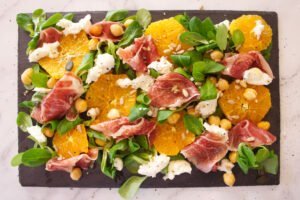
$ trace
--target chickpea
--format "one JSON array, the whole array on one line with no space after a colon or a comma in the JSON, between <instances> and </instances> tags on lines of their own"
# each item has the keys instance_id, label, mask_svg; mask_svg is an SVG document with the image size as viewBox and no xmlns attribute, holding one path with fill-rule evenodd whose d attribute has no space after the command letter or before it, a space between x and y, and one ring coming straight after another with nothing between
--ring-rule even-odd
<instances>
[{"instance_id":1,"label":"chickpea","mask_svg":"<svg viewBox=\"0 0 300 200\"><path fill-rule=\"evenodd\" d=\"M257 126L258 127L264 130L269 130L270 126L270 122L266 121L262 121L258 123Z\"/></svg>"},{"instance_id":2,"label":"chickpea","mask_svg":"<svg viewBox=\"0 0 300 200\"><path fill-rule=\"evenodd\" d=\"M95 143L99 146L103 147L106 143L106 142L100 139L96 138L95 141Z\"/></svg>"},{"instance_id":3,"label":"chickpea","mask_svg":"<svg viewBox=\"0 0 300 200\"><path fill-rule=\"evenodd\" d=\"M255 90L251 88L247 88L244 92L243 94L244 98L250 101L254 100L257 96L257 94L256 90Z\"/></svg>"},{"instance_id":4,"label":"chickpea","mask_svg":"<svg viewBox=\"0 0 300 200\"><path fill-rule=\"evenodd\" d=\"M235 163L237 162L238 153L235 151L233 151L229 153L229 158L230 162Z\"/></svg>"},{"instance_id":5,"label":"chickpea","mask_svg":"<svg viewBox=\"0 0 300 200\"><path fill-rule=\"evenodd\" d=\"M82 176L82 172L80 168L76 167L77 168L73 168L70 174L70 178L74 181L78 181L81 177Z\"/></svg>"},{"instance_id":6,"label":"chickpea","mask_svg":"<svg viewBox=\"0 0 300 200\"><path fill-rule=\"evenodd\" d=\"M230 130L232 126L231 120L230 122L228 119L222 119L220 122L220 127L226 130Z\"/></svg>"},{"instance_id":7,"label":"chickpea","mask_svg":"<svg viewBox=\"0 0 300 200\"><path fill-rule=\"evenodd\" d=\"M50 138L52 138L54 134L54 132L49 128L46 127L42 129L43 134L47 137Z\"/></svg>"},{"instance_id":8,"label":"chickpea","mask_svg":"<svg viewBox=\"0 0 300 200\"><path fill-rule=\"evenodd\" d=\"M54 87L57 81L58 80L52 77L47 81L47 87L51 89Z\"/></svg>"},{"instance_id":9,"label":"chickpea","mask_svg":"<svg viewBox=\"0 0 300 200\"><path fill-rule=\"evenodd\" d=\"M211 116L208 118L208 122L210 125L214 125L219 126L220 122L220 117L216 116L212 116L214 115Z\"/></svg>"},{"instance_id":10,"label":"chickpea","mask_svg":"<svg viewBox=\"0 0 300 200\"><path fill-rule=\"evenodd\" d=\"M189 107L188 109L187 107L187 112L189 115L198 116L199 115L196 110L195 107Z\"/></svg>"},{"instance_id":11,"label":"chickpea","mask_svg":"<svg viewBox=\"0 0 300 200\"><path fill-rule=\"evenodd\" d=\"M107 117L110 119L116 119L120 117L121 116L119 110L114 108L113 108L108 112Z\"/></svg>"},{"instance_id":12,"label":"chickpea","mask_svg":"<svg viewBox=\"0 0 300 200\"><path fill-rule=\"evenodd\" d=\"M217 84L218 89L222 91L224 91L228 89L229 88L229 84L227 80L220 78Z\"/></svg>"},{"instance_id":13,"label":"chickpea","mask_svg":"<svg viewBox=\"0 0 300 200\"><path fill-rule=\"evenodd\" d=\"M127 29L128 27L134 20L132 19L127 19L124 23L124 25Z\"/></svg>"},{"instance_id":14,"label":"chickpea","mask_svg":"<svg viewBox=\"0 0 300 200\"><path fill-rule=\"evenodd\" d=\"M86 111L87 109L87 104L86 100L80 98L76 100L75 103L75 107L78 113L81 113Z\"/></svg>"},{"instance_id":15,"label":"chickpea","mask_svg":"<svg viewBox=\"0 0 300 200\"><path fill-rule=\"evenodd\" d=\"M210 55L211 59L215 61L216 62L222 61L221 60L223 57L224 56L222 52L217 50L215 50L211 52Z\"/></svg>"},{"instance_id":16,"label":"chickpea","mask_svg":"<svg viewBox=\"0 0 300 200\"><path fill-rule=\"evenodd\" d=\"M233 173L224 173L223 176L223 180L225 184L229 186L233 186L235 182L235 177Z\"/></svg>"},{"instance_id":17,"label":"chickpea","mask_svg":"<svg viewBox=\"0 0 300 200\"><path fill-rule=\"evenodd\" d=\"M167 120L169 124L176 124L180 118L180 114L176 113L173 113L173 114L169 116Z\"/></svg>"},{"instance_id":18,"label":"chickpea","mask_svg":"<svg viewBox=\"0 0 300 200\"><path fill-rule=\"evenodd\" d=\"M123 35L124 31L121 25L118 24L114 24L110 26L110 30L113 36L118 37L122 35Z\"/></svg>"},{"instance_id":19,"label":"chickpea","mask_svg":"<svg viewBox=\"0 0 300 200\"><path fill-rule=\"evenodd\" d=\"M21 80L24 85L30 85L32 82L32 78L33 70L32 68L28 68L22 73L21 78Z\"/></svg>"},{"instance_id":20,"label":"chickpea","mask_svg":"<svg viewBox=\"0 0 300 200\"><path fill-rule=\"evenodd\" d=\"M91 35L97 37L101 35L103 30L103 29L102 25L98 24L95 24L91 26L89 31Z\"/></svg>"},{"instance_id":21,"label":"chickpea","mask_svg":"<svg viewBox=\"0 0 300 200\"><path fill-rule=\"evenodd\" d=\"M216 84L217 82L217 78L212 76L208 78L213 84Z\"/></svg>"},{"instance_id":22,"label":"chickpea","mask_svg":"<svg viewBox=\"0 0 300 200\"><path fill-rule=\"evenodd\" d=\"M98 45L99 41L99 40L95 38L91 38L93 39L89 40L88 46L90 51L91 50L94 51L92 50L97 50Z\"/></svg>"}]
</instances>

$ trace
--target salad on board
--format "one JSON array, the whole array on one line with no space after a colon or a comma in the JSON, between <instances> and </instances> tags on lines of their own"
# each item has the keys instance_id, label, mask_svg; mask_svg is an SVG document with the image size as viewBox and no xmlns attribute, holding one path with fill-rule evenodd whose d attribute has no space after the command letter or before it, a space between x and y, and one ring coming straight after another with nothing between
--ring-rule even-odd
<instances>
[{"instance_id":1,"label":"salad on board","mask_svg":"<svg viewBox=\"0 0 300 200\"><path fill-rule=\"evenodd\" d=\"M152 21L151 13L145 9L141 9L131 16L127 10L108 11L104 19L92 19L90 13L78 21L73 20L73 13L64 15L56 13L48 17L43 9L37 9L30 15L21 13L16 16L17 25L29 34L30 38L26 52L31 65L26 68L20 78L26 90L27 101L23 101L19 105L22 111L18 113L16 122L19 128L28 134L28 139L33 141L34 145L29 149L16 155L11 162L12 166L23 165L29 167L45 166L46 171L66 171L72 180L79 182L84 170L98 166L100 172L114 180L124 169L133 175L123 183L119 190L120 195L126 199L133 197L143 182L162 174L165 181L174 179L178 176L186 173L193 177L193 172L198 170L205 173L223 172L224 185L233 186L236 178L232 170L235 166L247 174L249 170L257 170L264 173L276 174L278 170L278 157L274 151L268 147L276 141L276 137L268 131L272 124L264 119L272 105L270 91L267 87L275 77L268 62L272 46L272 29L262 17L257 15L243 15L231 21L227 20L215 23L208 17L202 19L185 13L157 21Z\"/></svg>"}]
</instances>

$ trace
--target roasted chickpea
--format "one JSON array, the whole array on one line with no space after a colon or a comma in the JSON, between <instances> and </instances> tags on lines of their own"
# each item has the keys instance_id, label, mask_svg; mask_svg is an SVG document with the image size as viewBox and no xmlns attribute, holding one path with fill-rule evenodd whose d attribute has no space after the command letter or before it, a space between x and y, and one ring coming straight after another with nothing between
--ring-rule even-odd
<instances>
[{"instance_id":1,"label":"roasted chickpea","mask_svg":"<svg viewBox=\"0 0 300 200\"><path fill-rule=\"evenodd\" d=\"M222 52L217 50L215 50L211 52L210 55L211 59L215 61L216 62L222 61L221 60L223 57L224 56Z\"/></svg>"},{"instance_id":2,"label":"roasted chickpea","mask_svg":"<svg viewBox=\"0 0 300 200\"><path fill-rule=\"evenodd\" d=\"M266 121L262 121L258 123L257 126L258 127L264 130L269 130L270 126L270 122Z\"/></svg>"},{"instance_id":3,"label":"roasted chickpea","mask_svg":"<svg viewBox=\"0 0 300 200\"><path fill-rule=\"evenodd\" d=\"M102 25L98 24L95 24L91 26L89 31L91 35L97 37L101 35L103 30L103 29Z\"/></svg>"},{"instance_id":4,"label":"roasted chickpea","mask_svg":"<svg viewBox=\"0 0 300 200\"><path fill-rule=\"evenodd\" d=\"M229 84L227 80L220 78L217 84L218 89L222 91L224 91L228 89L229 88Z\"/></svg>"},{"instance_id":5,"label":"roasted chickpea","mask_svg":"<svg viewBox=\"0 0 300 200\"><path fill-rule=\"evenodd\" d=\"M219 126L220 124L220 117L216 116L212 116L214 115L210 116L208 119L208 123L211 125L214 125Z\"/></svg>"},{"instance_id":6,"label":"roasted chickpea","mask_svg":"<svg viewBox=\"0 0 300 200\"><path fill-rule=\"evenodd\" d=\"M33 70L32 68L28 68L22 73L21 78L21 80L24 85L30 85L32 82L32 78Z\"/></svg>"},{"instance_id":7,"label":"roasted chickpea","mask_svg":"<svg viewBox=\"0 0 300 200\"><path fill-rule=\"evenodd\" d=\"M70 174L70 178L74 181L78 181L81 177L82 176L82 172L80 168L76 167L77 168L73 168Z\"/></svg>"},{"instance_id":8,"label":"roasted chickpea","mask_svg":"<svg viewBox=\"0 0 300 200\"><path fill-rule=\"evenodd\" d=\"M47 137L50 138L52 138L54 134L54 132L49 128L46 127L42 129L43 134Z\"/></svg>"},{"instance_id":9,"label":"roasted chickpea","mask_svg":"<svg viewBox=\"0 0 300 200\"><path fill-rule=\"evenodd\" d=\"M47 81L47 87L51 89L54 87L57 81L58 80L52 77Z\"/></svg>"},{"instance_id":10,"label":"roasted chickpea","mask_svg":"<svg viewBox=\"0 0 300 200\"><path fill-rule=\"evenodd\" d=\"M235 177L233 173L224 173L223 176L223 180L225 184L229 186L233 186L235 182Z\"/></svg>"},{"instance_id":11,"label":"roasted chickpea","mask_svg":"<svg viewBox=\"0 0 300 200\"><path fill-rule=\"evenodd\" d=\"M227 119L222 119L220 122L220 127L226 130L230 130L232 126L232 123Z\"/></svg>"},{"instance_id":12,"label":"roasted chickpea","mask_svg":"<svg viewBox=\"0 0 300 200\"><path fill-rule=\"evenodd\" d=\"M118 24L114 24L110 26L110 30L113 36L118 37L122 35L123 35L124 31L122 26Z\"/></svg>"},{"instance_id":13,"label":"roasted chickpea","mask_svg":"<svg viewBox=\"0 0 300 200\"><path fill-rule=\"evenodd\" d=\"M235 163L237 162L238 153L235 151L233 151L229 153L229 158L230 162Z\"/></svg>"},{"instance_id":14,"label":"roasted chickpea","mask_svg":"<svg viewBox=\"0 0 300 200\"><path fill-rule=\"evenodd\" d=\"M251 88L247 88L244 92L243 94L244 98L248 100L248 101L252 101L252 100L256 99L257 95L257 94L256 90L255 90Z\"/></svg>"},{"instance_id":15,"label":"roasted chickpea","mask_svg":"<svg viewBox=\"0 0 300 200\"><path fill-rule=\"evenodd\" d=\"M92 50L97 50L98 45L99 41L99 40L95 38L91 38L93 39L89 40L88 46L89 48L89 50L94 51Z\"/></svg>"},{"instance_id":16,"label":"roasted chickpea","mask_svg":"<svg viewBox=\"0 0 300 200\"><path fill-rule=\"evenodd\" d=\"M80 113L85 112L87 109L87 104L86 100L80 98L76 100L75 103L75 108L79 114Z\"/></svg>"}]
</instances>

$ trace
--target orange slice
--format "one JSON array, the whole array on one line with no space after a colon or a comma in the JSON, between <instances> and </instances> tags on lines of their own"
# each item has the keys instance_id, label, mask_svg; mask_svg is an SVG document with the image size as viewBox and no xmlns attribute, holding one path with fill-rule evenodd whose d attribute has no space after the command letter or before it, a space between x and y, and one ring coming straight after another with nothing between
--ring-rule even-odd
<instances>
[{"instance_id":1,"label":"orange slice","mask_svg":"<svg viewBox=\"0 0 300 200\"><path fill-rule=\"evenodd\" d=\"M271 98L269 89L263 86L256 86L248 85L248 88L254 89L257 93L256 99L250 101L244 98L244 92L246 88L241 87L238 83L234 82L230 84L229 89L225 91L223 95L219 100L219 104L222 110L228 119L234 124L235 124L242 120L247 119L255 123L260 122L265 116L268 112L271 107Z\"/></svg>"},{"instance_id":2,"label":"orange slice","mask_svg":"<svg viewBox=\"0 0 300 200\"><path fill-rule=\"evenodd\" d=\"M186 30L177 20L172 17L172 18L162 20L151 23L148 27L145 32L145 35L151 35L157 48L158 52L160 56L168 56L172 54L176 51L176 52L180 52L182 50L186 50L191 47L189 46L181 43L179 39L180 34L184 32L186 32ZM170 49L169 51L167 50Z\"/></svg>"},{"instance_id":3,"label":"orange slice","mask_svg":"<svg viewBox=\"0 0 300 200\"><path fill-rule=\"evenodd\" d=\"M177 155L183 148L192 143L195 139L195 135L186 130L183 120L183 114L182 112L179 121L174 125L169 124L168 122L164 122L163 124L157 124L153 140L153 144L154 144L156 150L160 153L172 156L173 155Z\"/></svg>"},{"instance_id":4,"label":"orange slice","mask_svg":"<svg viewBox=\"0 0 300 200\"><path fill-rule=\"evenodd\" d=\"M100 113L97 118L96 122L100 122L108 120L107 113L112 109L117 109L121 116L128 116L132 107L135 105L136 99L136 90L130 87L126 88L122 88L116 84L118 79L123 79L128 77L124 74L121 75L105 74L100 76L98 80L92 84L90 86L86 94L86 98L88 106L88 108L99 108Z\"/></svg>"},{"instance_id":5,"label":"orange slice","mask_svg":"<svg viewBox=\"0 0 300 200\"><path fill-rule=\"evenodd\" d=\"M270 44L272 40L272 29L262 17L257 15L242 15L242 16L232 21L230 25L230 32L232 35L234 31L238 29L243 32L245 39L244 43L243 44L238 50L240 52L247 52L252 50L261 51L267 49ZM257 37L252 30L256 27L256 23L259 19L261 22L264 27L264 28L259 39Z\"/></svg>"},{"instance_id":6,"label":"orange slice","mask_svg":"<svg viewBox=\"0 0 300 200\"><path fill-rule=\"evenodd\" d=\"M54 135L53 142L53 146L60 157L64 158L68 158L76 156L82 153L87 153L88 151L88 142L86 130L84 125L82 125L84 124L78 125L73 129L65 134L61 136L57 133Z\"/></svg>"},{"instance_id":7,"label":"orange slice","mask_svg":"<svg viewBox=\"0 0 300 200\"><path fill-rule=\"evenodd\" d=\"M39 64L49 73L51 77L58 79L62 77L64 75L65 71L65 67L68 62L71 61L73 62L73 67L72 71L75 71L78 66L80 65L83 58L85 54L89 52L88 43L89 41L87 36L85 32L83 31L76 35L71 35L63 36L61 40L58 42L60 42L59 51L59 56L55 58L52 59L48 57L43 58L39 60Z\"/></svg>"}]
</instances>

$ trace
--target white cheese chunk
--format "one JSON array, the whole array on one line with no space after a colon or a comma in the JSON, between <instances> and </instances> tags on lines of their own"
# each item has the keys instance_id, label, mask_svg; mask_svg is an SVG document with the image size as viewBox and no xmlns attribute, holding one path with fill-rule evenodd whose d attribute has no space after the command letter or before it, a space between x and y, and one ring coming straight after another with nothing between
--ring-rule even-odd
<instances>
[{"instance_id":1,"label":"white cheese chunk","mask_svg":"<svg viewBox=\"0 0 300 200\"><path fill-rule=\"evenodd\" d=\"M86 81L86 83L91 84L89 83L93 82L97 81L100 76L108 72L112 69L114 68L115 62L114 57L111 55L107 53L103 53L105 54L99 54L95 60L95 66L90 69L89 69Z\"/></svg>"},{"instance_id":2,"label":"white cheese chunk","mask_svg":"<svg viewBox=\"0 0 300 200\"><path fill-rule=\"evenodd\" d=\"M216 168L220 171L222 171L226 173L232 173L232 169L234 166L233 162L232 164L228 159L224 159L221 161L221 165L220 165Z\"/></svg>"},{"instance_id":3,"label":"white cheese chunk","mask_svg":"<svg viewBox=\"0 0 300 200\"><path fill-rule=\"evenodd\" d=\"M48 88L43 88L35 87L33 90L33 91L43 93L48 93L52 90Z\"/></svg>"},{"instance_id":4,"label":"white cheese chunk","mask_svg":"<svg viewBox=\"0 0 300 200\"><path fill-rule=\"evenodd\" d=\"M250 69L245 71L243 77L243 78L248 84L257 85L268 85L272 82L272 78L267 74L263 72L258 68L252 68Z\"/></svg>"},{"instance_id":5,"label":"white cheese chunk","mask_svg":"<svg viewBox=\"0 0 300 200\"><path fill-rule=\"evenodd\" d=\"M36 125L37 126L32 126L27 128L28 133L38 142L41 143L43 143L47 141L47 139L43 133L42 134L42 130L41 127Z\"/></svg>"},{"instance_id":6,"label":"white cheese chunk","mask_svg":"<svg viewBox=\"0 0 300 200\"><path fill-rule=\"evenodd\" d=\"M110 110L107 115L108 118L111 119L116 119L120 117L120 113L118 109L113 108L111 109Z\"/></svg>"},{"instance_id":7,"label":"white cheese chunk","mask_svg":"<svg viewBox=\"0 0 300 200\"><path fill-rule=\"evenodd\" d=\"M230 23L230 21L226 19L226 20L223 21L215 25L215 27L218 27L222 25L225 25L227 29L229 29Z\"/></svg>"},{"instance_id":8,"label":"white cheese chunk","mask_svg":"<svg viewBox=\"0 0 300 200\"><path fill-rule=\"evenodd\" d=\"M228 131L216 125L211 125L205 122L203 126L204 126L205 129L209 132L218 134L227 136L228 135Z\"/></svg>"},{"instance_id":9,"label":"white cheese chunk","mask_svg":"<svg viewBox=\"0 0 300 200\"><path fill-rule=\"evenodd\" d=\"M125 88L129 87L130 86L135 89L141 88L143 90L147 92L148 92L151 87L154 83L154 79L149 75L142 74L135 79L131 80L129 78L121 79L117 80L117 83L120 87Z\"/></svg>"},{"instance_id":10,"label":"white cheese chunk","mask_svg":"<svg viewBox=\"0 0 300 200\"><path fill-rule=\"evenodd\" d=\"M54 58L55 58L59 55L58 48L60 44L59 42L55 42L53 43L44 43L43 46L36 49L32 52L29 55L29 61L32 62L37 62L41 59L45 57Z\"/></svg>"},{"instance_id":11,"label":"white cheese chunk","mask_svg":"<svg viewBox=\"0 0 300 200\"><path fill-rule=\"evenodd\" d=\"M91 20L91 15L88 14L83 18L78 21L80 22L75 23L69 20L65 19L64 18L59 21L56 25L62 28L64 28L63 33L65 35L73 34L77 34L82 30L83 30L88 33L90 28L92 24L90 20Z\"/></svg>"},{"instance_id":12,"label":"white cheese chunk","mask_svg":"<svg viewBox=\"0 0 300 200\"><path fill-rule=\"evenodd\" d=\"M207 117L215 112L217 107L217 102L218 98L210 100L202 101L199 103L198 104L195 108L196 111L200 113L203 118L207 118Z\"/></svg>"},{"instance_id":13,"label":"white cheese chunk","mask_svg":"<svg viewBox=\"0 0 300 200\"><path fill-rule=\"evenodd\" d=\"M118 171L122 171L124 164L123 165L123 160L122 159L117 157L117 158L114 159L113 165L116 169Z\"/></svg>"},{"instance_id":14,"label":"white cheese chunk","mask_svg":"<svg viewBox=\"0 0 300 200\"><path fill-rule=\"evenodd\" d=\"M252 30L251 32L255 34L253 35L255 35L257 40L259 40L263 31L265 27L262 22L261 20L256 20L256 25Z\"/></svg>"},{"instance_id":15,"label":"white cheese chunk","mask_svg":"<svg viewBox=\"0 0 300 200\"><path fill-rule=\"evenodd\" d=\"M172 63L169 62L166 58L167 57L161 57L159 61L155 61L151 63L148 65L148 69L153 69L157 71L158 73L163 74L170 73L173 69L173 67Z\"/></svg>"},{"instance_id":16,"label":"white cheese chunk","mask_svg":"<svg viewBox=\"0 0 300 200\"><path fill-rule=\"evenodd\" d=\"M90 108L87 112L87 116L92 117L90 118L95 119L100 113L100 112L99 108Z\"/></svg>"},{"instance_id":17,"label":"white cheese chunk","mask_svg":"<svg viewBox=\"0 0 300 200\"><path fill-rule=\"evenodd\" d=\"M139 174L154 178L160 172L169 164L170 159L171 158L163 154L159 154L161 155L156 155L152 157L148 163L140 165L138 171Z\"/></svg>"},{"instance_id":18,"label":"white cheese chunk","mask_svg":"<svg viewBox=\"0 0 300 200\"><path fill-rule=\"evenodd\" d=\"M164 180L171 179L169 180L173 180L177 174L178 175L185 173L191 174L192 170L191 164L185 160L174 160L169 163L168 170L167 174L163 177Z\"/></svg>"}]
</instances>

